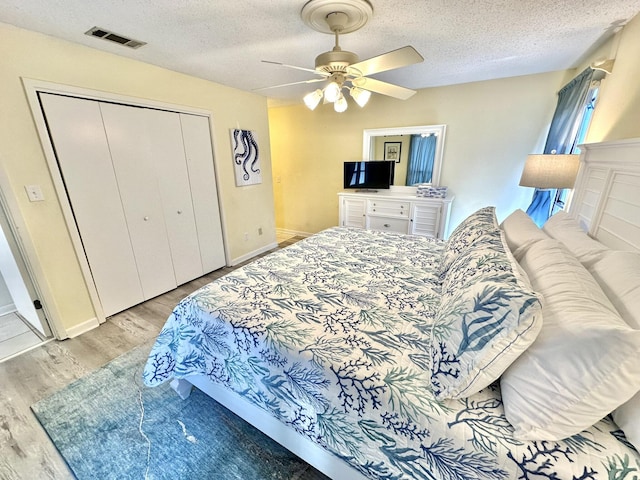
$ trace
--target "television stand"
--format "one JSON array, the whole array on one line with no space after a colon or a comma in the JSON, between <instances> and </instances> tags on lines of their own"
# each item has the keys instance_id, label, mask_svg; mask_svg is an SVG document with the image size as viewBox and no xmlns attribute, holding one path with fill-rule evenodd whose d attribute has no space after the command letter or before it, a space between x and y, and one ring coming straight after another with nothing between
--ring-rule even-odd
<instances>
[{"instance_id":1,"label":"television stand","mask_svg":"<svg viewBox=\"0 0 640 480\"><path fill-rule=\"evenodd\" d=\"M364 191L352 191L339 193L339 225L375 230L387 231L431 237L441 239L446 238L451 205L454 198L451 194L444 198L434 198L416 197L415 192L384 190L378 191L368 190Z\"/></svg>"}]
</instances>

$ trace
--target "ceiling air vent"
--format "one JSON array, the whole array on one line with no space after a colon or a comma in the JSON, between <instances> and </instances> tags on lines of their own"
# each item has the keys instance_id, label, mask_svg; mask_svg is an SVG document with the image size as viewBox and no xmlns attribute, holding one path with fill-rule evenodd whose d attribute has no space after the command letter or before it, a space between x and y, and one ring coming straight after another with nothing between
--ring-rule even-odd
<instances>
[{"instance_id":1,"label":"ceiling air vent","mask_svg":"<svg viewBox=\"0 0 640 480\"><path fill-rule=\"evenodd\" d=\"M96 37L126 46L135 49L147 44L144 42L128 38L123 36L99 27L94 27L84 33L87 35Z\"/></svg>"}]
</instances>

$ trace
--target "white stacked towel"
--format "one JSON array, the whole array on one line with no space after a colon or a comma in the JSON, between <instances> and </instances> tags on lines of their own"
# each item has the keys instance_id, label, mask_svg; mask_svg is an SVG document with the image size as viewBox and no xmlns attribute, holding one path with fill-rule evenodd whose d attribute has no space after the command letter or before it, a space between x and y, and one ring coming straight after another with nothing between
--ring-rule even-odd
<instances>
[{"instance_id":1,"label":"white stacked towel","mask_svg":"<svg viewBox=\"0 0 640 480\"><path fill-rule=\"evenodd\" d=\"M417 190L416 195L419 197L442 198L445 198L447 193L447 186L434 186L430 184L417 184Z\"/></svg>"}]
</instances>

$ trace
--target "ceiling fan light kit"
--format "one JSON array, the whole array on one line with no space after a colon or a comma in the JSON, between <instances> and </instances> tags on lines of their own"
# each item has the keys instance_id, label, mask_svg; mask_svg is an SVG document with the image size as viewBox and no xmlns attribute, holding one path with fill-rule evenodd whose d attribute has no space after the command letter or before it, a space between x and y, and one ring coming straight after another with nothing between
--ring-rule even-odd
<instances>
[{"instance_id":1,"label":"ceiling fan light kit","mask_svg":"<svg viewBox=\"0 0 640 480\"><path fill-rule=\"evenodd\" d=\"M310 110L314 110L318 105L323 96L323 91L320 89L318 89L312 92L311 92L304 96L303 100L305 104Z\"/></svg>"},{"instance_id":2,"label":"ceiling fan light kit","mask_svg":"<svg viewBox=\"0 0 640 480\"><path fill-rule=\"evenodd\" d=\"M347 101L342 93L340 93L337 100L334 103L334 110L339 113L341 113L345 111L348 107Z\"/></svg>"},{"instance_id":3,"label":"ceiling fan light kit","mask_svg":"<svg viewBox=\"0 0 640 480\"><path fill-rule=\"evenodd\" d=\"M364 90L358 87L354 86L350 90L350 94L356 103L361 107L365 106L369 100L371 96L371 92L367 90Z\"/></svg>"},{"instance_id":4,"label":"ceiling fan light kit","mask_svg":"<svg viewBox=\"0 0 640 480\"><path fill-rule=\"evenodd\" d=\"M344 112L348 107L347 101L343 93L343 89L347 91L357 104L361 107L365 106L373 92L404 100L416 93L414 90L368 77L370 75L422 62L423 58L413 47L407 46L361 61L355 53L342 50L339 44L339 35L353 32L363 27L373 15L373 7L368 0L309 0L301 9L301 17L305 24L317 31L335 35L335 44L332 50L320 54L315 58L315 70L271 61L264 62L314 73L324 78L289 83L266 88L274 88L297 84L325 81L330 83L323 89L318 89L304 96L304 104L313 111L322 98L328 103L333 103L335 112Z\"/></svg>"},{"instance_id":5,"label":"ceiling fan light kit","mask_svg":"<svg viewBox=\"0 0 640 480\"><path fill-rule=\"evenodd\" d=\"M324 96L326 101L331 103L335 102L339 98L341 91L341 85L336 81L332 81L324 88Z\"/></svg>"}]
</instances>

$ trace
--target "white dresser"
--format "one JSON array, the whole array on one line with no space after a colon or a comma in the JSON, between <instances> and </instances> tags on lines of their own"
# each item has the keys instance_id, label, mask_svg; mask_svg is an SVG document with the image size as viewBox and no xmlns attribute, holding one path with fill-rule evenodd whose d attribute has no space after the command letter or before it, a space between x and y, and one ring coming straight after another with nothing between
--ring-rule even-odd
<instances>
[{"instance_id":1,"label":"white dresser","mask_svg":"<svg viewBox=\"0 0 640 480\"><path fill-rule=\"evenodd\" d=\"M450 195L445 198L429 198L417 197L414 190L409 187L396 189L382 190L375 192L339 192L339 225L345 226L418 235L443 239L447 231L451 205L454 197Z\"/></svg>"}]
</instances>

